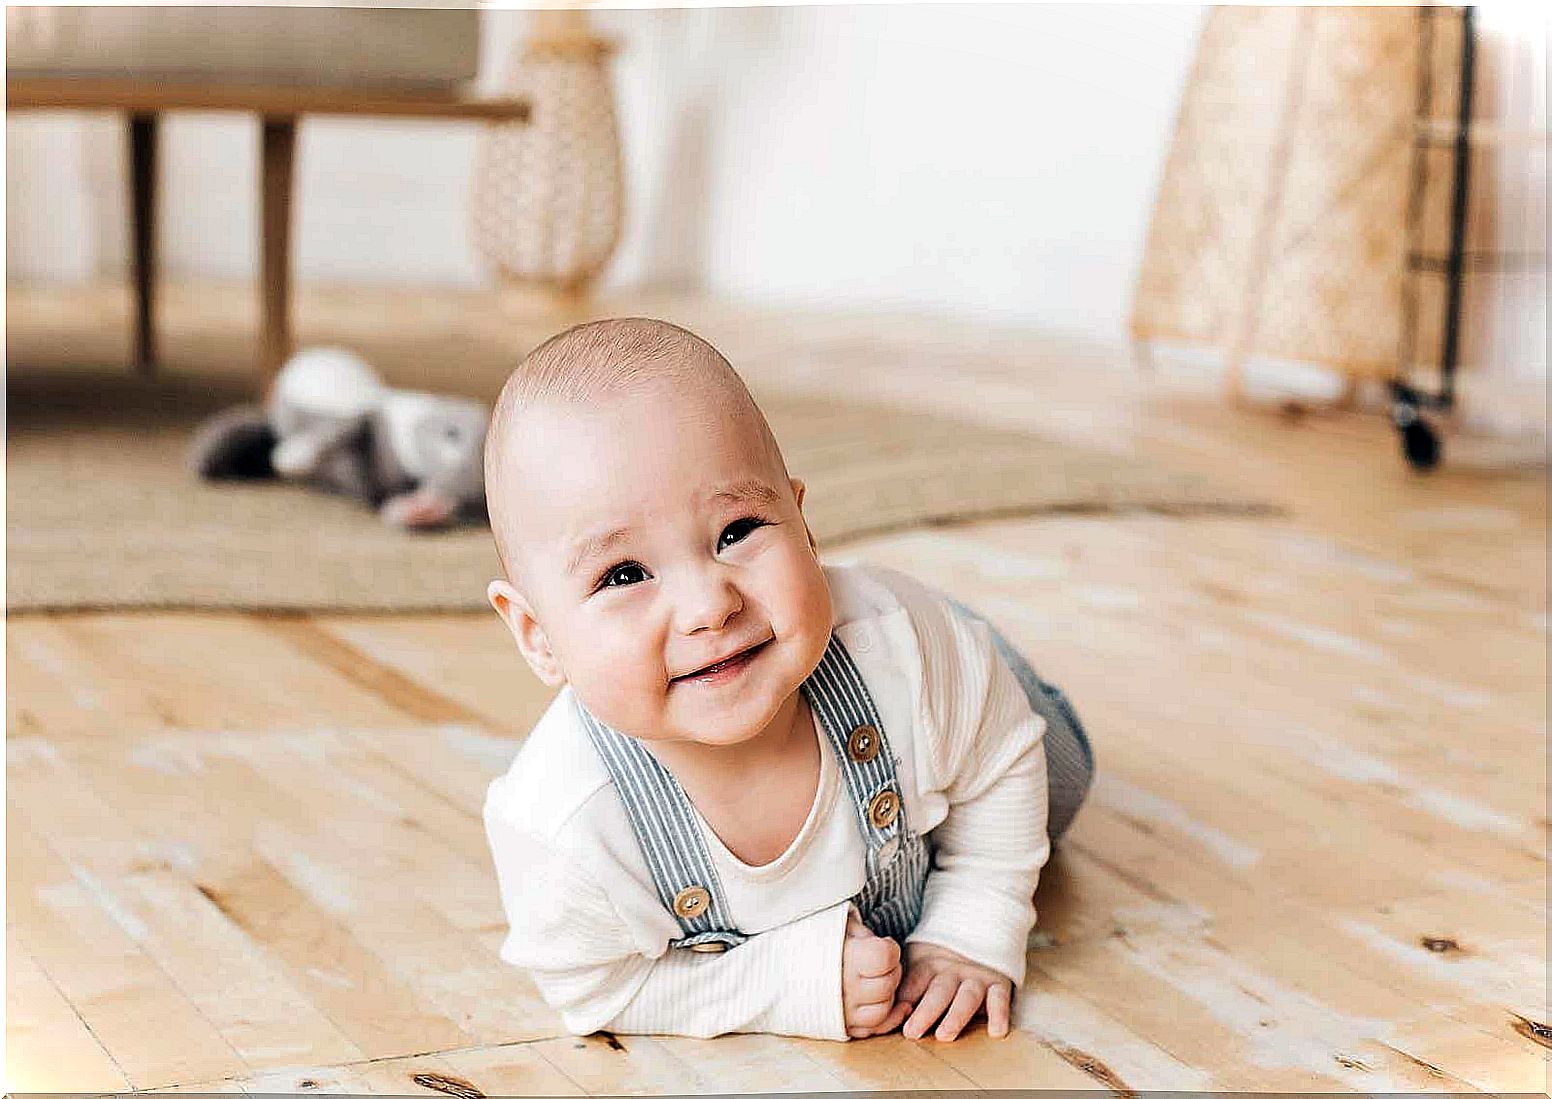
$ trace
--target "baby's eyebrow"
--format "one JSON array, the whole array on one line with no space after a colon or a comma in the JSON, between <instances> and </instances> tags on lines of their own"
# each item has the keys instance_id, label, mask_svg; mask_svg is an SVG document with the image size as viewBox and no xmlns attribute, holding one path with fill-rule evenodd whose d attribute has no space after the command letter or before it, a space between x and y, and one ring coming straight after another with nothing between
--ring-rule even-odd
<instances>
[{"instance_id":1,"label":"baby's eyebrow","mask_svg":"<svg viewBox=\"0 0 1552 1099\"><path fill-rule=\"evenodd\" d=\"M746 501L762 503L768 506L776 506L780 501L780 496L777 491L762 481L755 479L746 479L716 490L712 495L712 499L719 501L741 502Z\"/></svg>"},{"instance_id":2,"label":"baby's eyebrow","mask_svg":"<svg viewBox=\"0 0 1552 1099\"><path fill-rule=\"evenodd\" d=\"M566 570L568 574L576 573L584 563L594 557L602 554L611 547L627 540L631 532L626 528L617 528L606 533L582 538L575 543L567 559Z\"/></svg>"}]
</instances>

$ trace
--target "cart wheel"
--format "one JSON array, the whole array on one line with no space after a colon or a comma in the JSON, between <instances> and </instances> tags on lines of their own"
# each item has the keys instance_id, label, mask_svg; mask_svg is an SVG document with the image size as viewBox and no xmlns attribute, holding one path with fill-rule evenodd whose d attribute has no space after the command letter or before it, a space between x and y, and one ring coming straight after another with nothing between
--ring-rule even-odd
<instances>
[{"instance_id":1,"label":"cart wheel","mask_svg":"<svg viewBox=\"0 0 1552 1099\"><path fill-rule=\"evenodd\" d=\"M1429 471L1437 466L1441 456L1441 442L1437 431L1421 416L1416 416L1401 427L1403 450L1409 464L1418 471Z\"/></svg>"}]
</instances>

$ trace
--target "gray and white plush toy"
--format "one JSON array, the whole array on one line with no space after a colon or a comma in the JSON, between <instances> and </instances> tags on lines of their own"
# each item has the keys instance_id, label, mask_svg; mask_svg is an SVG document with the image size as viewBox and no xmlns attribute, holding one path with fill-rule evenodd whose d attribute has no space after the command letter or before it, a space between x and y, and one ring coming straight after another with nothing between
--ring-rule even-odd
<instances>
[{"instance_id":1,"label":"gray and white plush toy","mask_svg":"<svg viewBox=\"0 0 1552 1099\"><path fill-rule=\"evenodd\" d=\"M190 465L205 479L255 479L277 477L352 497L370 505L390 524L411 529L435 528L485 516L482 452L489 419L489 408L475 400L389 388L371 366L348 350L315 347L295 354L277 375L265 406L239 406L218 414L201 426L190 445Z\"/></svg>"}]
</instances>

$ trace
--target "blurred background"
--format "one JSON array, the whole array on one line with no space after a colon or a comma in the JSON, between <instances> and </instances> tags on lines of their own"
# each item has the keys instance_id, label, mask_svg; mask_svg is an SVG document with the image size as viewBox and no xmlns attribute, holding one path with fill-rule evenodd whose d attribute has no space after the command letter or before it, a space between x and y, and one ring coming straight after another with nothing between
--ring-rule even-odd
<instances>
[{"instance_id":1,"label":"blurred background","mask_svg":"<svg viewBox=\"0 0 1552 1099\"><path fill-rule=\"evenodd\" d=\"M1155 198L1206 10L1198 5L919 5L597 10L592 23L620 45L611 68L626 182L623 231L602 285L687 287L750 300L882 304L1029 323L1047 330L1120 346ZM296 175L295 273L303 281L480 286L491 272L469 243L470 191L476 160L476 127L318 118L302 131ZM117 280L127 267L126 154L118 118L13 116L7 128L7 275L13 286ZM161 265L173 279L245 280L257 265L255 120L241 117L172 116L163 135ZM1544 21L1530 6L1483 8L1477 113L1519 130L1546 126ZM1477 290L1467 358L1518 372L1545 372L1545 273L1491 272ZM1480 247L1545 250L1545 150L1535 146L1491 150L1478 158L1477 205L1498 210ZM510 71L529 18L524 11L482 10L468 58L481 88L496 91ZM1271 55L1261 59L1268 103L1278 96Z\"/></svg>"},{"instance_id":2,"label":"blurred background","mask_svg":"<svg viewBox=\"0 0 1552 1099\"><path fill-rule=\"evenodd\" d=\"M762 298L824 299L854 304L903 301L933 309L1019 317L1075 333L1118 336L1179 94L1190 64L1201 8L902 5L598 11L592 21L621 45L613 67L628 185L626 228L606 278L609 285L668 284ZM303 134L298 170L297 270L299 278L474 285L489 278L468 242L469 198L477 135L472 128L321 119ZM80 282L120 277L127 264L125 145L115 118L14 119L8 129L8 276L26 282ZM175 118L166 134L164 262L170 275L244 280L256 265L254 123L242 118ZM526 12L489 10L479 14L478 80L496 90L525 31Z\"/></svg>"}]
</instances>

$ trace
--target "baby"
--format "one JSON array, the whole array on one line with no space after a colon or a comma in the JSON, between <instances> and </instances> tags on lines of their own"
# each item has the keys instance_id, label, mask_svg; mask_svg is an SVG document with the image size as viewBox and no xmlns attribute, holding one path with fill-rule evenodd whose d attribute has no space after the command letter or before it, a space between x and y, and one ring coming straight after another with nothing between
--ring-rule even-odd
<instances>
[{"instance_id":1,"label":"baby","mask_svg":"<svg viewBox=\"0 0 1552 1099\"><path fill-rule=\"evenodd\" d=\"M1023 982L1037 876L1088 786L1093 760L1073 710L980 618L904 575L874 566L823 566L803 516L804 482L791 477L766 421L730 364L704 340L664 321L625 319L585 323L535 349L506 382L493 417L485 457L489 514L505 577L489 584L489 598L534 674L560 691L505 774L491 784L483 814L510 929L500 956L527 971L568 1029L708 1036L744 1030L843 1040L891 1032L953 1040L981 1013L994 1037L1008 1033L1013 992Z\"/></svg>"}]
</instances>

